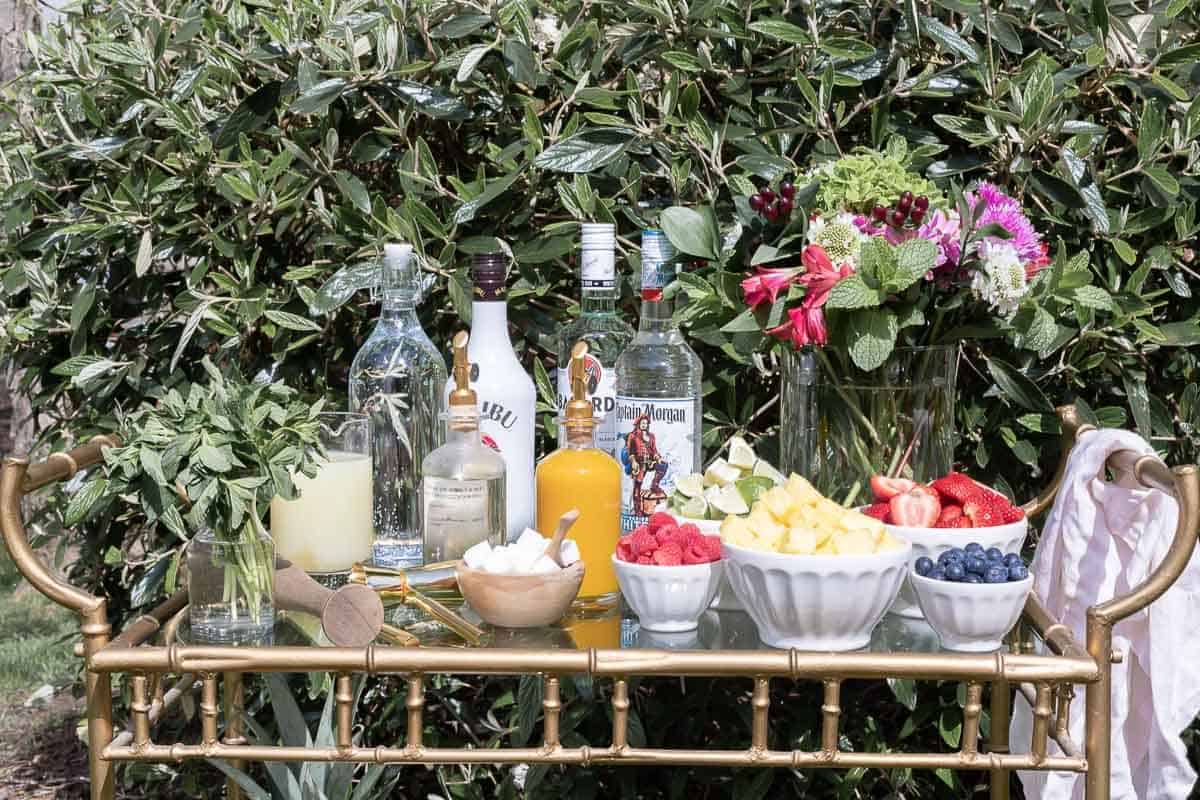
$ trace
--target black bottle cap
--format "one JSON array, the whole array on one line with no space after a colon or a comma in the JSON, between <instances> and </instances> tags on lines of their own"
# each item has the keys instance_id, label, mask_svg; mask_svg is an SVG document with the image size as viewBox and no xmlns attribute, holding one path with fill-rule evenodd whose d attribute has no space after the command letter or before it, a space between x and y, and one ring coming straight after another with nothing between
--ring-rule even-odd
<instances>
[{"instance_id":1,"label":"black bottle cap","mask_svg":"<svg viewBox=\"0 0 1200 800\"><path fill-rule=\"evenodd\" d=\"M506 278L507 266L505 256L499 253L475 254L472 259L472 277L474 284L474 299L480 301L504 301L506 293Z\"/></svg>"}]
</instances>

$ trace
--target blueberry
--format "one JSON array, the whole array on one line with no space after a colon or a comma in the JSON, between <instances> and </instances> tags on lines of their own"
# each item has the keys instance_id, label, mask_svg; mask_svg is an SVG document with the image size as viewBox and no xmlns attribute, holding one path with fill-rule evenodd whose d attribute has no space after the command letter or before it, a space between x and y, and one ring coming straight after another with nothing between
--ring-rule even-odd
<instances>
[{"instance_id":1,"label":"blueberry","mask_svg":"<svg viewBox=\"0 0 1200 800\"><path fill-rule=\"evenodd\" d=\"M1007 582L1008 578L1008 570L1000 565L993 565L988 568L983 578L984 582L989 583L1000 583Z\"/></svg>"},{"instance_id":2,"label":"blueberry","mask_svg":"<svg viewBox=\"0 0 1200 800\"><path fill-rule=\"evenodd\" d=\"M984 583L983 578L978 574L968 572L965 577L964 582L974 584Z\"/></svg>"},{"instance_id":3,"label":"blueberry","mask_svg":"<svg viewBox=\"0 0 1200 800\"><path fill-rule=\"evenodd\" d=\"M916 573L921 576L927 576L934 567L934 562L928 557L923 556L916 559L914 567Z\"/></svg>"},{"instance_id":4,"label":"blueberry","mask_svg":"<svg viewBox=\"0 0 1200 800\"><path fill-rule=\"evenodd\" d=\"M957 560L952 554L951 551L945 551L938 556L937 563L943 567L950 562Z\"/></svg>"},{"instance_id":5,"label":"blueberry","mask_svg":"<svg viewBox=\"0 0 1200 800\"><path fill-rule=\"evenodd\" d=\"M1011 568L1020 565L1025 565L1019 554L1013 553L1008 553L1004 559L1004 563Z\"/></svg>"},{"instance_id":6,"label":"blueberry","mask_svg":"<svg viewBox=\"0 0 1200 800\"><path fill-rule=\"evenodd\" d=\"M944 568L940 564L934 566L930 571L926 577L935 580L946 580L946 573Z\"/></svg>"},{"instance_id":7,"label":"blueberry","mask_svg":"<svg viewBox=\"0 0 1200 800\"><path fill-rule=\"evenodd\" d=\"M1018 564L1009 567L1007 576L1009 581L1021 581L1026 579L1029 575L1028 568L1022 564Z\"/></svg>"},{"instance_id":8,"label":"blueberry","mask_svg":"<svg viewBox=\"0 0 1200 800\"><path fill-rule=\"evenodd\" d=\"M958 561L951 561L945 568L945 576L948 581L959 582L964 580L966 572L962 562Z\"/></svg>"},{"instance_id":9,"label":"blueberry","mask_svg":"<svg viewBox=\"0 0 1200 800\"><path fill-rule=\"evenodd\" d=\"M985 552L983 546L976 542L970 542L963 548L964 552L969 554L977 552L981 555Z\"/></svg>"},{"instance_id":10,"label":"blueberry","mask_svg":"<svg viewBox=\"0 0 1200 800\"><path fill-rule=\"evenodd\" d=\"M997 547L992 547L987 549L985 554L988 561L1004 561L1004 554Z\"/></svg>"},{"instance_id":11,"label":"blueberry","mask_svg":"<svg viewBox=\"0 0 1200 800\"><path fill-rule=\"evenodd\" d=\"M968 573L972 573L981 576L985 573L987 566L986 560L981 556L971 554L965 561L965 568Z\"/></svg>"}]
</instances>

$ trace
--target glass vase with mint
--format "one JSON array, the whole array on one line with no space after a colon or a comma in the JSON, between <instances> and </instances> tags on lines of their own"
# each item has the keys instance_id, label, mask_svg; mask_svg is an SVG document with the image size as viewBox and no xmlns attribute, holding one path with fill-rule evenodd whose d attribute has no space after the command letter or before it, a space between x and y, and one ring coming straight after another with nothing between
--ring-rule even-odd
<instances>
[{"instance_id":1,"label":"glass vase with mint","mask_svg":"<svg viewBox=\"0 0 1200 800\"><path fill-rule=\"evenodd\" d=\"M386 244L382 269L382 307L378 323L352 361L350 376L350 411L365 413L369 420L373 489L374 546L371 560L379 566L402 569L422 564L421 513L418 492L421 465L427 455L444 441L440 419L443 407L442 389L447 378L444 360L423 329L415 311L421 290L411 244Z\"/></svg>"},{"instance_id":2,"label":"glass vase with mint","mask_svg":"<svg viewBox=\"0 0 1200 800\"><path fill-rule=\"evenodd\" d=\"M206 358L202 363L208 381L172 387L152 405L148 402L126 416L119 432L123 445L106 453L102 474L88 490L77 494L68 509L67 525L96 513L140 517L143 525L163 527L184 544L158 556L172 561L163 591L174 592L178 576L185 576L189 593L189 620L195 640L208 643L233 644L269 643L273 635L275 546L261 519L276 496L292 499L298 496L294 475L315 476L324 457L319 437L321 402L310 405L283 383L247 384L238 373L223 374Z\"/></svg>"},{"instance_id":3,"label":"glass vase with mint","mask_svg":"<svg viewBox=\"0 0 1200 800\"><path fill-rule=\"evenodd\" d=\"M600 223L585 223L581 225L580 250L580 274L581 296L579 316L564 325L559 334L557 349L557 397L560 414L572 398L572 385L568 371L574 345L580 341L587 343L586 370L587 393L593 406L596 446L616 457L619 451L616 433L616 360L635 335L632 326L618 315L616 305L620 295L615 264L615 225ZM566 428L559 425L559 447L566 447L569 439Z\"/></svg>"},{"instance_id":4,"label":"glass vase with mint","mask_svg":"<svg viewBox=\"0 0 1200 800\"><path fill-rule=\"evenodd\" d=\"M422 513L424 562L427 566L460 559L468 548L485 540L496 546L506 540L506 467L504 459L494 450L483 443L480 430L480 413L477 395L471 385L471 365L468 355L468 334L461 330L453 339L453 389L450 393L446 442L423 461L420 491Z\"/></svg>"}]
</instances>

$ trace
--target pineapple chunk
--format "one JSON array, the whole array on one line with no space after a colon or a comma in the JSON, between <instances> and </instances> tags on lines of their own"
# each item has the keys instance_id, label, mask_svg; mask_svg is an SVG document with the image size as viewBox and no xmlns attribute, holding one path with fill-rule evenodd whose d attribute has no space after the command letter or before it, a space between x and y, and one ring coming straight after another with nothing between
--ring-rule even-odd
<instances>
[{"instance_id":1,"label":"pineapple chunk","mask_svg":"<svg viewBox=\"0 0 1200 800\"><path fill-rule=\"evenodd\" d=\"M817 545L817 536L815 532L806 528L790 528L782 546L783 552L801 555L807 555L815 552Z\"/></svg>"},{"instance_id":2,"label":"pineapple chunk","mask_svg":"<svg viewBox=\"0 0 1200 800\"><path fill-rule=\"evenodd\" d=\"M787 492L799 503L810 505L816 504L819 500L823 499L821 494L804 478L793 473L788 479L785 485Z\"/></svg>"},{"instance_id":3,"label":"pineapple chunk","mask_svg":"<svg viewBox=\"0 0 1200 800\"><path fill-rule=\"evenodd\" d=\"M875 552L875 543L874 538L870 533L863 531L855 531L845 533L835 538L835 545L839 555L868 555Z\"/></svg>"},{"instance_id":4,"label":"pineapple chunk","mask_svg":"<svg viewBox=\"0 0 1200 800\"><path fill-rule=\"evenodd\" d=\"M720 530L721 541L740 547L751 547L753 541L757 538L748 519L742 517L728 516L722 524Z\"/></svg>"},{"instance_id":5,"label":"pineapple chunk","mask_svg":"<svg viewBox=\"0 0 1200 800\"><path fill-rule=\"evenodd\" d=\"M784 487L773 487L761 495L762 506L766 509L779 521L785 521L794 505L794 500Z\"/></svg>"}]
</instances>

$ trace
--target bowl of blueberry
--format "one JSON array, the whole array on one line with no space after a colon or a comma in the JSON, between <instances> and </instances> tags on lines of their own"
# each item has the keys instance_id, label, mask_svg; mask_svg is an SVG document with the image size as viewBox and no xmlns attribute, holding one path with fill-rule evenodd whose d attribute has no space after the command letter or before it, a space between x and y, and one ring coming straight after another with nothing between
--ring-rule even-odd
<instances>
[{"instance_id":1,"label":"bowl of blueberry","mask_svg":"<svg viewBox=\"0 0 1200 800\"><path fill-rule=\"evenodd\" d=\"M928 557L917 558L909 577L922 612L946 649L970 652L988 652L1001 648L1004 637L1018 620L1033 582L1028 569L1018 553L1006 553L995 547L985 548L976 541L959 548L953 548L942 553L935 560Z\"/></svg>"}]
</instances>

